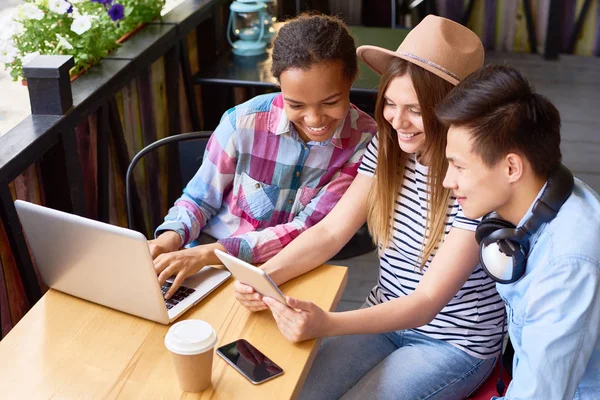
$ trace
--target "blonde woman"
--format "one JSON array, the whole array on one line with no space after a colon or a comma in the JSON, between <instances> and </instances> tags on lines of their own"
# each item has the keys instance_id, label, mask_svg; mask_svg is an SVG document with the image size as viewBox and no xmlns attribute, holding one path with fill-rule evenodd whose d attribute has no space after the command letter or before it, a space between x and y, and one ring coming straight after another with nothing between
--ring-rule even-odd
<instances>
[{"instance_id":1,"label":"blonde woman","mask_svg":"<svg viewBox=\"0 0 600 400\"><path fill-rule=\"evenodd\" d=\"M251 288L236 281L236 298L253 312L269 307L282 333L293 342L321 336L336 336L323 343L300 396L309 399L365 398L398 399L464 399L488 377L499 351L503 326L503 304L495 289L495 284L478 265L478 249L474 234L478 221L466 219L459 203L442 184L447 168L445 153L447 130L435 119L434 108L458 82L483 64L484 52L479 38L465 27L440 17L428 16L410 32L396 52L369 46L361 46L357 51L363 61L382 76L376 106L377 136L367 148L358 175L335 208L319 223L305 232L262 267L278 285L320 265L337 252L366 220L380 252L380 273L378 281L361 309L347 312L326 312L308 301L288 298L286 305L258 294Z\"/></svg>"}]
</instances>

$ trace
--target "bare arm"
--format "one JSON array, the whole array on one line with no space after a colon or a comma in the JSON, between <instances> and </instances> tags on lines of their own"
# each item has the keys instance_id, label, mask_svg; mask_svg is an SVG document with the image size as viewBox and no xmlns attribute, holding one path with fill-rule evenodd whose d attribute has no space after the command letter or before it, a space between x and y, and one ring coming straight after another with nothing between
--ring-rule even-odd
<instances>
[{"instance_id":1,"label":"bare arm","mask_svg":"<svg viewBox=\"0 0 600 400\"><path fill-rule=\"evenodd\" d=\"M335 336L353 334L379 333L418 327L430 323L460 289L477 266L478 260L478 249L473 232L457 228L453 228L437 252L429 268L412 294L373 307L341 313L325 312L310 302L289 298L287 306L269 298L263 299L271 310L283 334L290 340L295 342L321 336Z\"/></svg>"},{"instance_id":2,"label":"bare arm","mask_svg":"<svg viewBox=\"0 0 600 400\"><path fill-rule=\"evenodd\" d=\"M372 178L359 173L341 199L329 214L318 223L301 234L278 254L260 267L279 285L319 266L336 254L350 239L355 232L365 223L367 214L367 197L371 186Z\"/></svg>"},{"instance_id":3,"label":"bare arm","mask_svg":"<svg viewBox=\"0 0 600 400\"><path fill-rule=\"evenodd\" d=\"M478 248L472 231L453 228L438 251L429 268L412 294L394 300L374 307L342 313L331 313L331 322L326 336L333 336L347 334L376 333L414 328L429 323L448 303L464 284L476 267L478 262Z\"/></svg>"}]
</instances>

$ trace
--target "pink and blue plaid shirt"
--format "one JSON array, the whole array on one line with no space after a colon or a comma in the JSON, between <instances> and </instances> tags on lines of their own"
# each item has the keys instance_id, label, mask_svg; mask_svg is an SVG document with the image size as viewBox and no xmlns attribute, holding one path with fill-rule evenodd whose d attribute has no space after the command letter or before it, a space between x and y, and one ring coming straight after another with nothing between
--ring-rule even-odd
<instances>
[{"instance_id":1,"label":"pink and blue plaid shirt","mask_svg":"<svg viewBox=\"0 0 600 400\"><path fill-rule=\"evenodd\" d=\"M284 112L283 96L277 93L259 96L227 111L210 139L200 168L156 231L156 236L166 230L176 231L181 236L183 246L191 243L203 232L215 238L234 256L253 263L264 262L276 254L302 232L322 219L337 203L354 178L366 147L376 132L376 123L372 118L352 105L344 121L327 142L303 142Z\"/></svg>"}]
</instances>

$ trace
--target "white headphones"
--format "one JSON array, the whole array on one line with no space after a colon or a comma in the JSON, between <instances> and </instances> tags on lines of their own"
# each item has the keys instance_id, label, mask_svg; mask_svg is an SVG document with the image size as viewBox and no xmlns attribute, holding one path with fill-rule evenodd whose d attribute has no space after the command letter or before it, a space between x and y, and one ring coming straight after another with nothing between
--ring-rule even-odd
<instances>
[{"instance_id":1,"label":"white headphones","mask_svg":"<svg viewBox=\"0 0 600 400\"><path fill-rule=\"evenodd\" d=\"M482 267L491 278L497 282L505 284L517 282L524 274L529 250L528 238L543 224L551 221L557 214L560 208L572 193L574 182L573 176L569 169L560 163L551 175L543 192L533 206L531 216L520 228L501 218L499 214L492 212L484 217L476 230L476 239L480 246L479 256Z\"/></svg>"}]
</instances>

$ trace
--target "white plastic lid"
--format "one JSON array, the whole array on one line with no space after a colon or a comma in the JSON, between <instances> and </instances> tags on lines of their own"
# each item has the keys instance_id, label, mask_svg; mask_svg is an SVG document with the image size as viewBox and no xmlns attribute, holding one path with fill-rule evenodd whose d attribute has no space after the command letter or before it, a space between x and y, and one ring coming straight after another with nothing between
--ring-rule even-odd
<instances>
[{"instance_id":1,"label":"white plastic lid","mask_svg":"<svg viewBox=\"0 0 600 400\"><path fill-rule=\"evenodd\" d=\"M165 337L165 345L169 351L177 354L186 355L193 355L202 353L213 348L217 341L217 337L216 333L210 324L204 321L191 319L178 322L170 327Z\"/></svg>"}]
</instances>

